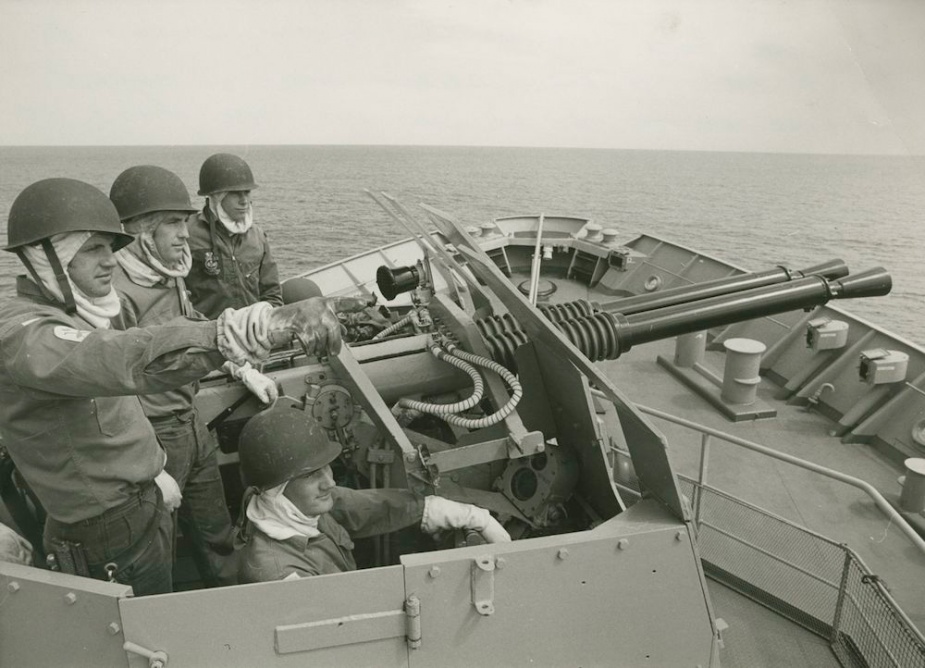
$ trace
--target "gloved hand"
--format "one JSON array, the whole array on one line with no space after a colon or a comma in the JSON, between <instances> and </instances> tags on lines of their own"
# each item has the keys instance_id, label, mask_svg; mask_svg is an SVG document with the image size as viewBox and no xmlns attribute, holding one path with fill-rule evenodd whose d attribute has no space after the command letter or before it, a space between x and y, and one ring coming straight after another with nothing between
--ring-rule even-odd
<instances>
[{"instance_id":1,"label":"gloved hand","mask_svg":"<svg viewBox=\"0 0 925 668\"><path fill-rule=\"evenodd\" d=\"M273 307L268 302L258 302L239 309L226 308L217 319L217 347L225 359L241 366L247 362L258 363L267 357L271 348L270 334L267 328Z\"/></svg>"},{"instance_id":2,"label":"gloved hand","mask_svg":"<svg viewBox=\"0 0 925 668\"><path fill-rule=\"evenodd\" d=\"M239 366L229 361L223 365L223 370L234 378L241 381L249 391L257 397L263 404L270 404L276 401L279 396L279 391L274 381L257 370L252 367L249 362Z\"/></svg>"},{"instance_id":3,"label":"gloved hand","mask_svg":"<svg viewBox=\"0 0 925 668\"><path fill-rule=\"evenodd\" d=\"M32 553L33 549L31 543L12 529L3 524L0 524L0 562L7 562L31 566L32 564Z\"/></svg>"},{"instance_id":4,"label":"gloved hand","mask_svg":"<svg viewBox=\"0 0 925 668\"><path fill-rule=\"evenodd\" d=\"M294 336L299 340L308 355L338 354L341 346L341 325L335 313L357 311L367 306L367 299L352 297L325 298L314 297L275 308L270 314L268 326L269 334L274 346L285 344Z\"/></svg>"},{"instance_id":5,"label":"gloved hand","mask_svg":"<svg viewBox=\"0 0 925 668\"><path fill-rule=\"evenodd\" d=\"M365 308L369 300L364 298L348 297L329 298L314 297L275 308L265 302L260 302L238 309L227 309L217 318L217 347L225 359L239 365L249 362L255 364L266 358L272 347L288 344L294 336L298 338L309 355L338 354L341 343L341 326L336 315L337 311L349 312Z\"/></svg>"},{"instance_id":6,"label":"gloved hand","mask_svg":"<svg viewBox=\"0 0 925 668\"><path fill-rule=\"evenodd\" d=\"M181 505L182 495L178 484L174 478L163 469L155 478L155 482L161 490L165 506L169 512L173 512Z\"/></svg>"},{"instance_id":7,"label":"gloved hand","mask_svg":"<svg viewBox=\"0 0 925 668\"><path fill-rule=\"evenodd\" d=\"M492 517L488 510L471 504L457 502L438 496L426 496L421 527L425 533L433 533L442 529L471 529L479 532L488 543L500 542L511 542L511 537L499 522Z\"/></svg>"}]
</instances>

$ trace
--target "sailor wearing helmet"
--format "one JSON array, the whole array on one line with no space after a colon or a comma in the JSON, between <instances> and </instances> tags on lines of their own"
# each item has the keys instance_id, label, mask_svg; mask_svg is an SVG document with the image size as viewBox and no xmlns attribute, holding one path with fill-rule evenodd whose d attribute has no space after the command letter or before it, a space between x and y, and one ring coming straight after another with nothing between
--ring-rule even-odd
<instances>
[{"instance_id":1,"label":"sailor wearing helmet","mask_svg":"<svg viewBox=\"0 0 925 668\"><path fill-rule=\"evenodd\" d=\"M189 243L192 254L192 267L187 280L194 307L208 317L215 318L226 307L239 308L261 300L277 306L283 303L277 266L272 257L267 236L261 228L254 224L251 191L257 188L250 166L238 156L219 152L206 159L200 169L198 194L207 198L203 211L189 217L190 238Z\"/></svg>"},{"instance_id":2,"label":"sailor wearing helmet","mask_svg":"<svg viewBox=\"0 0 925 668\"><path fill-rule=\"evenodd\" d=\"M0 438L19 472L46 511L43 547L65 571L132 585L136 596L172 591L170 513L181 501L177 482L164 470L165 456L136 396L163 392L186 385L221 367L226 361L259 363L274 345L287 345L295 335L312 355L339 351L341 343L339 322L329 302L319 297L276 309L262 302L240 310L227 309L214 321L182 318L165 325L117 331L111 325L121 314L121 302L111 282L117 263L113 254L133 240L122 231L118 211L106 195L89 184L66 178L51 178L29 185L14 201L8 214L8 251L16 252L30 274L17 277L17 297L0 306Z\"/></svg>"},{"instance_id":3,"label":"sailor wearing helmet","mask_svg":"<svg viewBox=\"0 0 925 668\"><path fill-rule=\"evenodd\" d=\"M240 560L240 579L242 583L293 579L355 570L357 566L353 555L354 539L384 534L417 524L427 533L451 529L466 529L478 532L486 542L506 542L511 540L507 531L486 509L437 496L422 497L406 489L354 489L338 486L334 480L331 465L341 452L341 445L329 439L325 431L302 406L282 398L275 406L253 416L241 432L239 450L242 480L248 486L243 503L241 540L244 544Z\"/></svg>"},{"instance_id":4,"label":"sailor wearing helmet","mask_svg":"<svg viewBox=\"0 0 925 668\"><path fill-rule=\"evenodd\" d=\"M188 192L181 179L172 172L157 166L141 165L124 170L113 183L110 194L126 230L135 236L135 240L116 254L114 282L122 300L122 317L125 325L143 327L166 323L180 317L204 319L192 309L184 281L191 265L186 218L193 211ZM184 497L178 512L178 524L200 558L194 559L206 586L236 583L236 567L232 558L232 521L225 501L217 454L218 444L202 420L194 404L196 385L191 383L166 392L140 396L141 403L168 457L165 469L177 482ZM247 365L240 367L227 361L223 367L242 382L265 404L277 398L277 389L273 381Z\"/></svg>"}]
</instances>

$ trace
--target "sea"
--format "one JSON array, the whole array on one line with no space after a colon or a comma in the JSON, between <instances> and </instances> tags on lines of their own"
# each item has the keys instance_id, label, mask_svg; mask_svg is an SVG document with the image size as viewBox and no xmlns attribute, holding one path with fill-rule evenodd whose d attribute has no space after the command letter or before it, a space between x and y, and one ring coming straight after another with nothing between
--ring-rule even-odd
<instances>
[{"instance_id":1,"label":"sea","mask_svg":"<svg viewBox=\"0 0 925 668\"><path fill-rule=\"evenodd\" d=\"M917 344L925 346L925 265L925 156L870 156L540 148L274 145L252 146L0 147L0 216L5 221L16 194L31 183L47 177L71 177L93 184L106 193L116 176L128 166L154 164L175 171L186 182L196 207L203 203L196 194L199 166L211 154L221 151L239 154L251 165L260 188L254 191L255 221L267 231L283 278L408 236L365 192L387 192L413 210L422 202L447 212L465 224L477 225L496 217L521 214L571 215L589 218L629 239L643 232L661 236L757 272L781 264L797 269L835 258L843 259L854 273L881 265L891 273L894 288L889 296L843 302L838 305ZM13 296L13 277L22 271L15 254L1 253L0 258L0 302Z\"/></svg>"}]
</instances>

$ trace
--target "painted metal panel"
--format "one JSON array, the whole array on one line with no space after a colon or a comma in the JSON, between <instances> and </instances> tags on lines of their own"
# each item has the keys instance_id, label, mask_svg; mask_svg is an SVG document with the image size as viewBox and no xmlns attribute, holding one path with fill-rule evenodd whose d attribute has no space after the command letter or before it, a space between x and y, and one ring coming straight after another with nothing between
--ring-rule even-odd
<instances>
[{"instance_id":1,"label":"painted metal panel","mask_svg":"<svg viewBox=\"0 0 925 668\"><path fill-rule=\"evenodd\" d=\"M403 616L404 584L401 566L381 568L286 581L255 584L122 600L121 605L126 639L150 650L167 652L170 668L186 666L302 666L308 665L407 666L408 650L404 635L396 636L398 615ZM148 662L140 657L133 657L131 665L141 668Z\"/></svg>"},{"instance_id":2,"label":"painted metal panel","mask_svg":"<svg viewBox=\"0 0 925 668\"><path fill-rule=\"evenodd\" d=\"M593 531L402 557L406 570L407 594L420 598L422 645L409 653L412 668L427 666L563 666L567 665L646 666L710 666L714 629L688 529L655 502L642 502L649 514L628 512L603 524Z\"/></svg>"},{"instance_id":3,"label":"painted metal panel","mask_svg":"<svg viewBox=\"0 0 925 668\"><path fill-rule=\"evenodd\" d=\"M0 666L126 666L127 662L122 646L123 641L119 608L119 597L131 596L131 587L29 567L0 562Z\"/></svg>"},{"instance_id":4,"label":"painted metal panel","mask_svg":"<svg viewBox=\"0 0 925 668\"><path fill-rule=\"evenodd\" d=\"M555 422L556 428L552 433L546 432L547 437L555 436L559 444L573 446L580 461L579 492L599 516L606 519L622 511L623 507L613 482L613 473L602 445L603 440L587 381L571 363L555 354L545 345L537 342L523 345L517 351L518 367L523 375L531 378L529 384L525 381L525 397L538 394L548 401L547 416ZM537 428L524 414L525 425L532 429Z\"/></svg>"}]
</instances>

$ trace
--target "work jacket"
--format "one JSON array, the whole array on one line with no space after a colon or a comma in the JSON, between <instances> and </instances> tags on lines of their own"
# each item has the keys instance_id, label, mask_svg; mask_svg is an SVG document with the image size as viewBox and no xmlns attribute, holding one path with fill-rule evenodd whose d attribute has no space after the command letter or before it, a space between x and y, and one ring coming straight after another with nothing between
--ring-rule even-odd
<instances>
[{"instance_id":1,"label":"work jacket","mask_svg":"<svg viewBox=\"0 0 925 668\"><path fill-rule=\"evenodd\" d=\"M180 319L164 327L126 330L96 329L78 317L66 314L60 304L48 300L33 281L22 276L17 279L17 297L0 307L0 437L17 467L51 517L68 524L96 516L127 501L163 469L164 455L136 395L163 392L190 382L221 366L224 360L217 350L215 322Z\"/></svg>"},{"instance_id":2,"label":"work jacket","mask_svg":"<svg viewBox=\"0 0 925 668\"><path fill-rule=\"evenodd\" d=\"M163 324L180 317L204 319L193 310L182 278L170 279L170 285L163 283L152 286L143 286L133 282L121 266L117 266L113 273L113 283L118 292L122 305L121 320L125 327L144 327ZM191 410L196 390L195 382L162 393L142 395L139 398L147 416L157 418L172 415L181 415Z\"/></svg>"},{"instance_id":3,"label":"work jacket","mask_svg":"<svg viewBox=\"0 0 925 668\"><path fill-rule=\"evenodd\" d=\"M268 536L251 523L247 524L240 561L239 580L243 583L279 580L295 574L301 577L338 573L357 569L352 552L354 545L352 538L362 538L395 531L420 522L423 515L424 499L407 490L395 489L360 490L337 487L332 492L334 507L330 512L320 516L318 524L320 535L312 537L297 536L284 540L277 540Z\"/></svg>"},{"instance_id":4,"label":"work jacket","mask_svg":"<svg viewBox=\"0 0 925 668\"><path fill-rule=\"evenodd\" d=\"M191 215L187 221L190 236L189 243L192 255L192 267L186 279L194 308L208 318L215 319L227 308L240 308L264 300L274 306L282 305L282 296L277 266L271 255L267 235L255 224L245 234L231 235L207 206L202 211Z\"/></svg>"}]
</instances>

